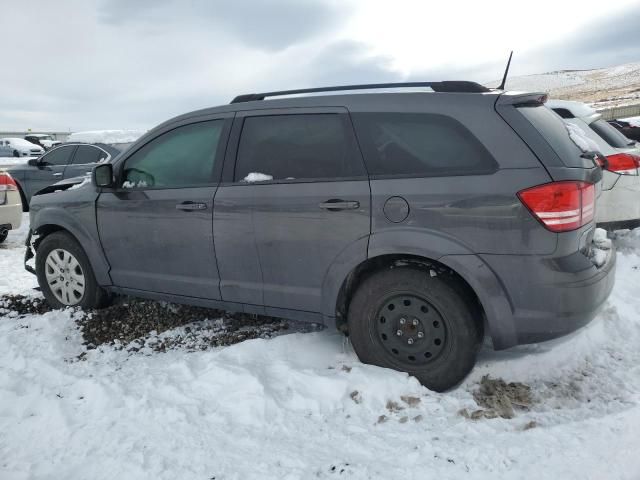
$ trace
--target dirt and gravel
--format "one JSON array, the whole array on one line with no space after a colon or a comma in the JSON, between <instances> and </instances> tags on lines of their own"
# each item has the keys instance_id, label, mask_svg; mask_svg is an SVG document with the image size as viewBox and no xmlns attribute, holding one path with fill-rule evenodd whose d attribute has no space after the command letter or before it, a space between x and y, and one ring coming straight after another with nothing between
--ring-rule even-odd
<instances>
[{"instance_id":1,"label":"dirt and gravel","mask_svg":"<svg viewBox=\"0 0 640 480\"><path fill-rule=\"evenodd\" d=\"M245 340L257 338L270 338L284 333L320 330L320 326L265 316L238 313L232 314L223 311L161 302L139 300L123 297L117 299L114 304L104 309L84 312L74 308L77 327L81 331L86 349L94 349L101 345L111 345L133 352L161 352L172 349L181 348L188 351L203 350L214 347L231 345ZM52 310L41 297L31 297L20 295L6 295L0 297L0 318L46 313ZM171 330L171 335L164 334Z\"/></svg>"}]
</instances>

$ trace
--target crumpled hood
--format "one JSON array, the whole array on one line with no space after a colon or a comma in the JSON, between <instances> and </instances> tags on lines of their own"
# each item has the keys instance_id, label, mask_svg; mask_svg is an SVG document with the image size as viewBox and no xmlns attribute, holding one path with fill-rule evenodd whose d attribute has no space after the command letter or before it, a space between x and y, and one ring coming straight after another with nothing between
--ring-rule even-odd
<instances>
[{"instance_id":1,"label":"crumpled hood","mask_svg":"<svg viewBox=\"0 0 640 480\"><path fill-rule=\"evenodd\" d=\"M91 179L89 175L85 175L87 176L82 176L65 179L55 183L42 189L35 193L34 197L35 196L78 188L91 183Z\"/></svg>"}]
</instances>

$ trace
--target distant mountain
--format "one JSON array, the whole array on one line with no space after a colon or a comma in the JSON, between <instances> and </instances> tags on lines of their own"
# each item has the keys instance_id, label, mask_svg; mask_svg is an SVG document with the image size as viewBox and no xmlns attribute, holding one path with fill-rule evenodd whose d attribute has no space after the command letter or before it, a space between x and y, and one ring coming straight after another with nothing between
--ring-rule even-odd
<instances>
[{"instance_id":1,"label":"distant mountain","mask_svg":"<svg viewBox=\"0 0 640 480\"><path fill-rule=\"evenodd\" d=\"M507 90L540 91L548 93L551 98L581 101L592 104L598 107L615 106L640 103L640 63L631 63L613 67L589 70L564 70L532 75L509 77L506 86ZM501 82L495 81L486 85L494 87Z\"/></svg>"}]
</instances>

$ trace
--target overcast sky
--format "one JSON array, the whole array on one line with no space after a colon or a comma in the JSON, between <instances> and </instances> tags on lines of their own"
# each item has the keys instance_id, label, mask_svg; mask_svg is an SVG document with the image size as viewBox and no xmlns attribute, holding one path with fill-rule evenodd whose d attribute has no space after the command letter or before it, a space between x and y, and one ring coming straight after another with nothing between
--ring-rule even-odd
<instances>
[{"instance_id":1,"label":"overcast sky","mask_svg":"<svg viewBox=\"0 0 640 480\"><path fill-rule=\"evenodd\" d=\"M476 1L434 2L422 0L152 0L2 0L1 17L0 130L77 130L123 128L147 129L175 115L199 108L225 103L237 94L276 89L381 81L464 79L486 82L500 78L510 48L515 50L512 75L539 73L560 69L586 69L640 61L640 2L636 0L595 1L587 0Z\"/></svg>"}]
</instances>

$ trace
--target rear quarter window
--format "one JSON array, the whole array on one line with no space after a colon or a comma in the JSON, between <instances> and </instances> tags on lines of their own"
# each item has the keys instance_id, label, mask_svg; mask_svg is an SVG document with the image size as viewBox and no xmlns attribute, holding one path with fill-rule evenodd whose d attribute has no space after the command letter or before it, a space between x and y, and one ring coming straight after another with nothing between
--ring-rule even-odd
<instances>
[{"instance_id":1,"label":"rear quarter window","mask_svg":"<svg viewBox=\"0 0 640 480\"><path fill-rule=\"evenodd\" d=\"M566 166L575 167L583 167L584 163L581 157L582 151L570 138L568 129L560 116L550 109L545 106L522 106L517 109L541 135Z\"/></svg>"},{"instance_id":2,"label":"rear quarter window","mask_svg":"<svg viewBox=\"0 0 640 480\"><path fill-rule=\"evenodd\" d=\"M371 176L444 176L489 174L497 171L498 165L491 155L478 139L458 121L450 117L436 114L392 113L356 113L352 116L365 159L366 165Z\"/></svg>"}]
</instances>

